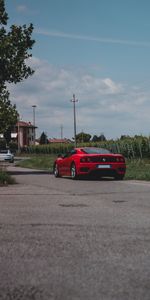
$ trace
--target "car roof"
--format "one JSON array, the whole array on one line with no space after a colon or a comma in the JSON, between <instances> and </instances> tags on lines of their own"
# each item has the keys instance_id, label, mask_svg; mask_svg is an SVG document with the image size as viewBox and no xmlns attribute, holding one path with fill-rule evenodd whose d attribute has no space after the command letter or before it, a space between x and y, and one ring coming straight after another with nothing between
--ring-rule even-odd
<instances>
[{"instance_id":1,"label":"car roof","mask_svg":"<svg viewBox=\"0 0 150 300\"><path fill-rule=\"evenodd\" d=\"M108 149L99 147L77 147L73 149L77 151L77 153L88 154L88 155L91 154L96 154L94 155L99 154L111 154L111 153Z\"/></svg>"}]
</instances>

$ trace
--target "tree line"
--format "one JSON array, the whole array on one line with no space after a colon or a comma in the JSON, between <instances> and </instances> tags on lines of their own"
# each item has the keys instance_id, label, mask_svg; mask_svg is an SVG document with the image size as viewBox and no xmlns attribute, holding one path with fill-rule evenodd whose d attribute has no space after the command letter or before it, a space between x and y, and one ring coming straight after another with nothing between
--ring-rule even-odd
<instances>
[{"instance_id":1,"label":"tree line","mask_svg":"<svg viewBox=\"0 0 150 300\"><path fill-rule=\"evenodd\" d=\"M76 135L76 139L77 143L85 143L90 141L95 142L102 141L106 141L106 138L103 133L99 136L95 135L93 137L89 134L84 132L81 132ZM42 132L42 133L39 139L39 144L42 145L47 144L49 143L47 135L45 132ZM73 137L72 140L74 139Z\"/></svg>"},{"instance_id":2,"label":"tree line","mask_svg":"<svg viewBox=\"0 0 150 300\"><path fill-rule=\"evenodd\" d=\"M8 143L11 137L10 135L11 129L17 122L19 114L17 110L16 105L11 102L10 98L10 94L8 88L8 83L12 83L16 84L27 78L35 72L26 64L27 60L33 55L30 52L35 42L31 37L33 30L33 24L30 24L27 28L26 24L22 26L12 25L8 31L8 20L9 18L5 8L5 0L0 0L0 133L3 133L5 138Z\"/></svg>"}]
</instances>

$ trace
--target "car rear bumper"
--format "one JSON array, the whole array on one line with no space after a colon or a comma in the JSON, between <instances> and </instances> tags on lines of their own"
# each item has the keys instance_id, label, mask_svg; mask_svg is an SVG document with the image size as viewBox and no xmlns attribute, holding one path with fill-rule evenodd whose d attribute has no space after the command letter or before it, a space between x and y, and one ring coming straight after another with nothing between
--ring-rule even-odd
<instances>
[{"instance_id":1,"label":"car rear bumper","mask_svg":"<svg viewBox=\"0 0 150 300\"><path fill-rule=\"evenodd\" d=\"M4 158L0 158L0 162L14 162L14 158L10 157L6 157Z\"/></svg>"},{"instance_id":2,"label":"car rear bumper","mask_svg":"<svg viewBox=\"0 0 150 300\"><path fill-rule=\"evenodd\" d=\"M90 164L80 164L79 168L77 169L78 175L99 174L97 175L106 176L115 176L116 174L120 175L124 175L126 171L126 165L123 163L119 163L103 164L104 165L96 164L92 164L88 163Z\"/></svg>"}]
</instances>

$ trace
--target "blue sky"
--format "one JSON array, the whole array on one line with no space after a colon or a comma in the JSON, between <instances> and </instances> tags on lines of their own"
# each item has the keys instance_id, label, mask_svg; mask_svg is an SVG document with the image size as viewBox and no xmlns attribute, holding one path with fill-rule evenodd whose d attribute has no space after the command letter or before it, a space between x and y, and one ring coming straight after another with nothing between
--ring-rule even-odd
<instances>
[{"instance_id":1,"label":"blue sky","mask_svg":"<svg viewBox=\"0 0 150 300\"><path fill-rule=\"evenodd\" d=\"M123 134L133 136L137 134L150 135L150 129L150 20L149 16L150 8L150 0L144 0L42 0L6 0L6 10L9 16L9 25L16 24L20 25L33 23L34 27L33 37L36 41L32 51L33 58L28 62L35 69L35 74L27 80L19 84L10 86L12 103L16 103L19 112L24 121L33 121L32 104L36 105L36 125L38 126L37 137L44 131L50 137L61 137L61 126L63 126L63 136L71 138L73 134L73 108L70 100L74 92L79 101L76 105L77 133L82 131L95 135L103 134L108 138L118 138Z\"/></svg>"}]
</instances>

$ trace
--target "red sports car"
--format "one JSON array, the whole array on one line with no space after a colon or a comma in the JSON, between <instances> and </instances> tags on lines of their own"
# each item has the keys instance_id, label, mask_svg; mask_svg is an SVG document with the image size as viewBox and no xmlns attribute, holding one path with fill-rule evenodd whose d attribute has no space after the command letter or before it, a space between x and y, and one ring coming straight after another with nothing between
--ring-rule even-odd
<instances>
[{"instance_id":1,"label":"red sports car","mask_svg":"<svg viewBox=\"0 0 150 300\"><path fill-rule=\"evenodd\" d=\"M80 148L75 148L67 153L66 155L60 156L55 160L53 169L55 177L67 176L71 176L72 179L77 179L81 175L97 175L101 177L113 177L118 180L123 180L126 171L126 167L125 158L120 154L112 154L109 150L101 148L91 147L82 147Z\"/></svg>"}]
</instances>

